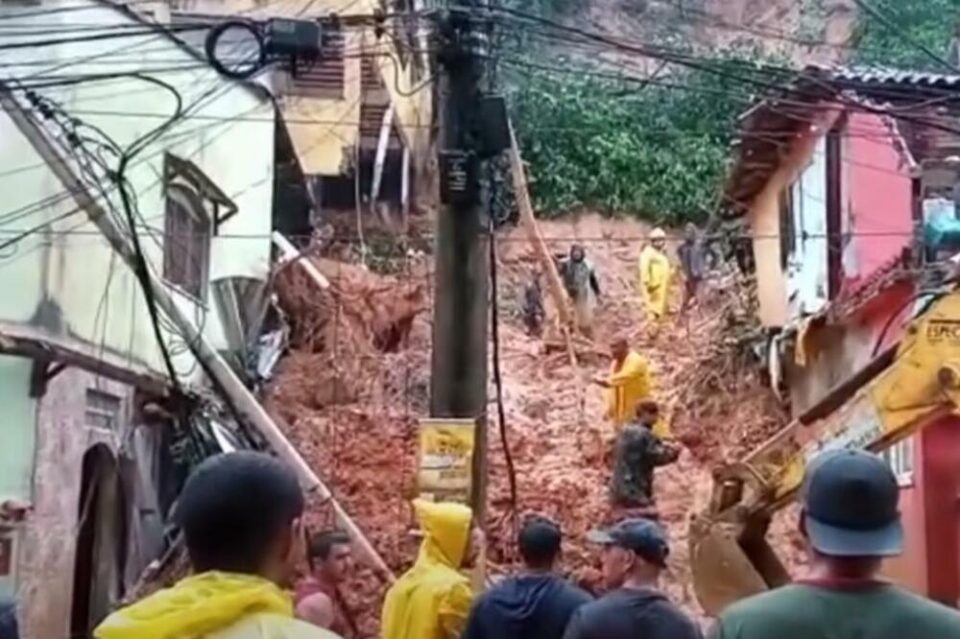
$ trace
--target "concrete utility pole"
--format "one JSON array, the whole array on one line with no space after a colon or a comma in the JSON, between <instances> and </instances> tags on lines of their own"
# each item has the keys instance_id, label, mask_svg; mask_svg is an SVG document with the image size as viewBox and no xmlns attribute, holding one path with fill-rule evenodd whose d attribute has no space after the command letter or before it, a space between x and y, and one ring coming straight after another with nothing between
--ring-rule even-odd
<instances>
[{"instance_id":1,"label":"concrete utility pole","mask_svg":"<svg viewBox=\"0 0 960 639\"><path fill-rule=\"evenodd\" d=\"M480 162L478 157L477 122L483 80L486 72L485 51L487 39L480 10L485 6L482 0L472 0L469 8L444 11L436 27L435 40L442 74L438 83L441 130L439 155L442 209L437 216L435 250L435 290L431 379L431 417L478 419L475 443L472 504L478 519L483 517L486 492L486 430L488 314L489 302L488 215L481 205Z\"/></svg>"}]
</instances>

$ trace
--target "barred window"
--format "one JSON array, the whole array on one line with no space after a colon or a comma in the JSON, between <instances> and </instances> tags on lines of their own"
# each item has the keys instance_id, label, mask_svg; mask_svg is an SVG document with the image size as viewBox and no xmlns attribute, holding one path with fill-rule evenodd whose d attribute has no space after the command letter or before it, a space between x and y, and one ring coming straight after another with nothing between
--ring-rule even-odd
<instances>
[{"instance_id":1,"label":"barred window","mask_svg":"<svg viewBox=\"0 0 960 639\"><path fill-rule=\"evenodd\" d=\"M199 195L194 190L183 184L173 184L166 187L163 274L164 279L201 301L206 299L206 293L212 231L210 221Z\"/></svg>"}]
</instances>

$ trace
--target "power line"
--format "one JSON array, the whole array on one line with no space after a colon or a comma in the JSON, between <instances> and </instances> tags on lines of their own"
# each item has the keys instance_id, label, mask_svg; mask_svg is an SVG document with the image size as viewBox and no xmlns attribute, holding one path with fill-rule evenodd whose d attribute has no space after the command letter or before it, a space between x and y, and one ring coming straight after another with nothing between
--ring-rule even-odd
<instances>
[{"instance_id":1,"label":"power line","mask_svg":"<svg viewBox=\"0 0 960 639\"><path fill-rule=\"evenodd\" d=\"M796 98L782 97L785 92L791 92L798 97L808 95L812 98L817 96L808 88L802 88L786 81L799 79L827 94L834 100L849 108L882 115L888 114L889 109L872 105L846 95L827 80L810 73L781 68L765 64L750 67L734 61L734 67L749 73L767 73L767 79L760 79L731 72L721 66L713 66L685 53L670 52L663 54L662 49L652 48L646 44L635 45L623 43L606 35L564 25L542 17L509 9L497 9L512 15L516 14L622 50L677 64L693 70L765 89L772 95L778 95L777 100L782 103L791 103L808 109L817 108L818 99L813 102L799 102ZM921 119L899 112L900 119L954 134L960 135L960 129L946 125L941 122ZM782 75L778 84L769 80ZM960 91L954 91L955 96L960 98ZM829 108L824 104L819 108Z\"/></svg>"},{"instance_id":2,"label":"power line","mask_svg":"<svg viewBox=\"0 0 960 639\"><path fill-rule=\"evenodd\" d=\"M0 23L9 20L13 20L21 18L86 11L97 10L103 10L103 6L93 5L81 6L59 7L39 10L18 12L6 10L0 11ZM139 4L155 4L155 0L127 0L126 2L118 3L118 7L127 8Z\"/></svg>"},{"instance_id":3,"label":"power line","mask_svg":"<svg viewBox=\"0 0 960 639\"><path fill-rule=\"evenodd\" d=\"M137 225L141 233L160 238L165 237L182 238L208 237L212 239L229 241L270 240L273 233L241 233L219 232L215 235L193 232L170 232L151 226ZM878 230L876 231L853 231L835 234L810 232L803 232L803 238L810 240L822 240L834 237L853 238L905 238L914 236L913 230ZM647 234L607 236L586 236L577 234L566 236L554 235L544 240L548 244L562 242L580 241L591 243L629 242L644 242L649 240ZM733 232L721 232L719 233L705 233L700 236L706 240L772 240L781 238L781 234L771 233ZM102 238L102 232L93 229L55 230L48 231L50 236L83 237ZM361 242L359 236L340 234L331 241L335 244L344 243L352 244ZM682 231L665 233L667 241L682 242L686 237ZM529 241L523 237L498 236L498 241L523 243ZM287 234L288 239L307 240L312 238L312 234ZM433 235L429 233L418 233L417 238L427 242L432 241ZM14 234L25 231L16 229L7 229L0 227L0 234Z\"/></svg>"},{"instance_id":4,"label":"power line","mask_svg":"<svg viewBox=\"0 0 960 639\"><path fill-rule=\"evenodd\" d=\"M65 190L6 213L0 213L0 220L5 220L7 224L14 219L10 216L18 214L17 220L41 211L47 207L60 203L71 198L73 193L69 188ZM168 143L190 136L201 130L209 130L211 125L203 125L165 135L163 139ZM231 126L210 137L188 155L189 158L202 151L232 128ZM211 101L217 97L217 92L213 91L203 95L183 110L188 113L195 108L199 108L204 101ZM139 166L167 152L169 147L164 146L155 153L142 158L131 166ZM33 227L32 232L38 232L46 228L56 220L48 220ZM162 176L151 184L146 186L142 191L147 191L154 188L160 184ZM227 119L213 126L221 126L225 124L236 125L232 120ZM82 208L76 207L68 212L74 214L82 212ZM4 248L17 242L7 242L0 249ZM108 192L114 189L115 183L107 187ZM250 111L260 108L260 105L255 105ZM226 88L233 88L228 84ZM24 237L30 236L29 232Z\"/></svg>"},{"instance_id":5,"label":"power line","mask_svg":"<svg viewBox=\"0 0 960 639\"><path fill-rule=\"evenodd\" d=\"M828 48L849 51L857 50L854 46L847 44L833 43L825 40L805 39L767 25L753 26L729 22L702 9L690 6L681 6L675 3L665 3L675 8L680 16L691 14L699 18L709 26L724 30L751 34L760 36L766 39L773 39L811 48ZM690 26L700 26L691 20Z\"/></svg>"},{"instance_id":6,"label":"power line","mask_svg":"<svg viewBox=\"0 0 960 639\"><path fill-rule=\"evenodd\" d=\"M29 40L29 41L0 44L0 51L30 48L40 48L65 44L71 44L100 41L112 39L151 35L156 35L158 29L144 26L141 31L134 33L125 32L119 33L107 32L72 38L53 38L45 40ZM162 30L171 33L194 31L208 27L184 26L169 26Z\"/></svg>"}]
</instances>

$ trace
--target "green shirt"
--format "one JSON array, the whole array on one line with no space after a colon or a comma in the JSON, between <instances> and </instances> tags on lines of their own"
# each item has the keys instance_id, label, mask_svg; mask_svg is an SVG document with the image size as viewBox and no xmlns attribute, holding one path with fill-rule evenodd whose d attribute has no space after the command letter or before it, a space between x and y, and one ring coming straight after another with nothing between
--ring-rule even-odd
<instances>
[{"instance_id":1,"label":"green shirt","mask_svg":"<svg viewBox=\"0 0 960 639\"><path fill-rule=\"evenodd\" d=\"M887 584L878 583L856 588L831 588L801 583L787 586L738 602L727 609L720 617L709 635L709 639L937 639L960 638L960 612Z\"/></svg>"}]
</instances>

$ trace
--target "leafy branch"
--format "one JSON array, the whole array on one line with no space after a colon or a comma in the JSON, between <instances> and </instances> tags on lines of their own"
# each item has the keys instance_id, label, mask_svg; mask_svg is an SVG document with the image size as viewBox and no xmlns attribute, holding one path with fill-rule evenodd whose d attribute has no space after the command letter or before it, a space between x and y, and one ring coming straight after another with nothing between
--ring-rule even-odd
<instances>
[{"instance_id":1,"label":"leafy branch","mask_svg":"<svg viewBox=\"0 0 960 639\"><path fill-rule=\"evenodd\" d=\"M705 71L675 72L666 86L579 75L525 72L520 76L511 78L511 108L525 158L530 165L534 203L543 214L559 214L585 206L611 214L623 213L671 225L687 221L703 221L716 206L715 198L725 170L730 140L735 130L735 118L745 105L724 91L723 80ZM675 88L681 82L687 89Z\"/></svg>"}]
</instances>

